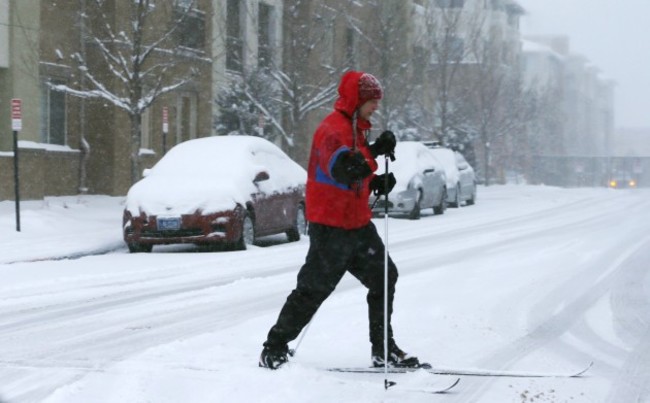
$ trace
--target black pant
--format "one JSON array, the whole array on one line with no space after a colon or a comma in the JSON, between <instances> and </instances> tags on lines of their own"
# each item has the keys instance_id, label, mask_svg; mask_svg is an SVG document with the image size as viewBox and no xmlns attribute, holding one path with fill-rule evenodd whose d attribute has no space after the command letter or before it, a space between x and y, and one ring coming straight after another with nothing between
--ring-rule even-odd
<instances>
[{"instance_id":1,"label":"black pant","mask_svg":"<svg viewBox=\"0 0 650 403\"><path fill-rule=\"evenodd\" d=\"M334 290L347 270L354 276L368 289L367 299L368 307L370 342L375 346L383 346L384 338L384 245L373 223L359 229L349 230L310 223L309 227L310 245L306 260L297 277L297 286L289 295L280 313L276 323L270 330L264 346L274 349L286 349L289 341L294 340L308 323L322 303ZM395 265L389 256L388 261L388 336L391 341L393 336L390 320L392 312L393 300L398 273Z\"/></svg>"}]
</instances>

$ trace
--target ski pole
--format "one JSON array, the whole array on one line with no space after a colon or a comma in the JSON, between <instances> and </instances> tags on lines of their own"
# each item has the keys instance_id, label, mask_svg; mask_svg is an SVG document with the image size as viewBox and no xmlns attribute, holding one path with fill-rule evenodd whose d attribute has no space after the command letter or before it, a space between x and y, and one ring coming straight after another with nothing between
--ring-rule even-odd
<instances>
[{"instance_id":1,"label":"ski pole","mask_svg":"<svg viewBox=\"0 0 650 403\"><path fill-rule=\"evenodd\" d=\"M384 316L384 376L385 374L384 386L386 390L397 383L388 380L388 190L389 183L388 176L389 155L385 155L385 162L384 189L385 192L384 225L385 232L384 237Z\"/></svg>"},{"instance_id":2,"label":"ski pole","mask_svg":"<svg viewBox=\"0 0 650 403\"><path fill-rule=\"evenodd\" d=\"M297 348L298 349L308 330L312 322L311 319L302 331L298 340L295 347L293 349L289 349L289 352L288 352L291 357L294 357L297 352Z\"/></svg>"}]
</instances>

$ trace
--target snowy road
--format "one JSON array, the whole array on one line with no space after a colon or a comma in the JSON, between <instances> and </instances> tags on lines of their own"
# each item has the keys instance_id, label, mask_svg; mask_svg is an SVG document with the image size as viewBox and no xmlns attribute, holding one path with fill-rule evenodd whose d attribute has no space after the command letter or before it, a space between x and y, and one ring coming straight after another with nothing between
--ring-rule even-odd
<instances>
[{"instance_id":1,"label":"snowy road","mask_svg":"<svg viewBox=\"0 0 650 403\"><path fill-rule=\"evenodd\" d=\"M428 210L419 221L389 219L389 249L400 270L395 307L395 334L401 347L439 366L543 371L574 370L594 362L588 377L577 379L513 379L464 377L453 393L446 396L422 395L396 390L383 391L383 377L325 373L317 368L332 366L366 366L369 362L364 290L348 275L315 317L291 366L276 373L255 368L261 344L294 282L309 241L287 244L271 238L272 247L255 247L245 252L205 253L190 247L163 247L150 254L129 255L119 241L120 204L103 201L92 240L82 226L64 237L44 230L13 237L3 234L0 294L0 402L168 402L183 401L254 402L355 402L396 401L496 402L553 401L590 402L650 402L650 237L650 190L566 189L525 186L481 187L478 204L434 216ZM419 373L395 376L399 385L417 386L446 380ZM49 205L28 215L35 220L46 214L54 223L66 214ZM114 251L101 255L59 260L39 260L48 257L81 256L87 251ZM0 223L6 228L12 217L0 203ZM86 222L93 217L93 203L81 208ZM384 219L375 220L383 235ZM37 246L47 243L47 256ZM110 216L115 215L116 232L112 227Z\"/></svg>"}]
</instances>

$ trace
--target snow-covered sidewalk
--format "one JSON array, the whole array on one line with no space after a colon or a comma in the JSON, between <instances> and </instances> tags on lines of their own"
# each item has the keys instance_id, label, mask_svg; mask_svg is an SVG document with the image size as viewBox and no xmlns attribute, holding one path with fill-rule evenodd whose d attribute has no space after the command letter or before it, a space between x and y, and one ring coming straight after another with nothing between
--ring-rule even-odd
<instances>
[{"instance_id":1,"label":"snow-covered sidewalk","mask_svg":"<svg viewBox=\"0 0 650 403\"><path fill-rule=\"evenodd\" d=\"M22 261L82 256L91 253L103 253L123 247L121 224L124 197L115 197L85 195L81 196L48 197L43 200L20 202L20 232L16 231L15 201L0 201L0 263L9 263Z\"/></svg>"}]
</instances>

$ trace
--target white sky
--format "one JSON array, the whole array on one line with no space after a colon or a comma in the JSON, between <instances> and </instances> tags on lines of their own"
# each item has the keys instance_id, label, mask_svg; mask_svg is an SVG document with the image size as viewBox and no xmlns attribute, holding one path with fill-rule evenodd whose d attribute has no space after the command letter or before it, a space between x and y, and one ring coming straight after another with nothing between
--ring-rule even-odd
<instances>
[{"instance_id":1,"label":"white sky","mask_svg":"<svg viewBox=\"0 0 650 403\"><path fill-rule=\"evenodd\" d=\"M617 83L616 92L616 127L650 127L650 115L648 111L650 90L650 0L517 0L527 11L528 15L523 18L521 27L523 34L565 34L570 37L572 50L585 56L601 69L606 77L614 79Z\"/></svg>"}]
</instances>

